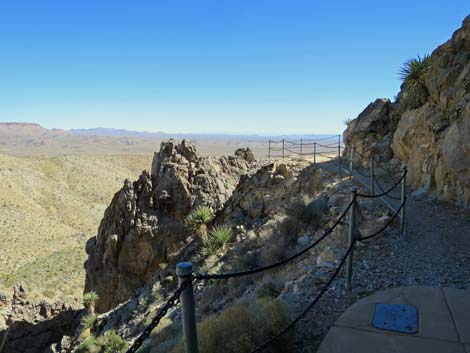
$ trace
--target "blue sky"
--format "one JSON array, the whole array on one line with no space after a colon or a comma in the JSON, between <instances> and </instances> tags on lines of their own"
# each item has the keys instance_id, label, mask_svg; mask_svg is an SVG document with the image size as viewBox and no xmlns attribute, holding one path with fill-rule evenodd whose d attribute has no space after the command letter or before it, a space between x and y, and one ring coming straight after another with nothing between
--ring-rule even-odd
<instances>
[{"instance_id":1,"label":"blue sky","mask_svg":"<svg viewBox=\"0 0 470 353\"><path fill-rule=\"evenodd\" d=\"M336 133L342 131L344 119L354 117L371 101L378 97L393 97L399 91L398 68L407 58L428 52L448 39L470 10L469 0L409 1L219 0L118 1L92 0L23 1L0 1L0 121L22 121L37 122L48 128L73 128L108 127L167 132L292 133Z\"/></svg>"}]
</instances>

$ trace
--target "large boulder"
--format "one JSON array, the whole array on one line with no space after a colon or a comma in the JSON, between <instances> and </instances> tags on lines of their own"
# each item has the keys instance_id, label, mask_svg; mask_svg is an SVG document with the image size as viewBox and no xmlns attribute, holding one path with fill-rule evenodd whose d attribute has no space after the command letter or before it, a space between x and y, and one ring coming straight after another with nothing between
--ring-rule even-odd
<instances>
[{"instance_id":1,"label":"large boulder","mask_svg":"<svg viewBox=\"0 0 470 353\"><path fill-rule=\"evenodd\" d=\"M182 256L189 235L184 223L185 216L197 205L206 205L217 211L221 209L237 184L241 175L248 172L250 166L244 159L235 157L199 157L193 144L184 140L180 143L170 140L161 144L160 151L155 153L150 174L145 170L135 182L126 180L122 189L116 193L111 203L106 210L100 225L97 236L90 239L87 244L88 259L85 264L86 272L85 292L93 290L100 296L96 308L98 312L106 311L131 297L135 289L141 287L163 268L173 263Z\"/></svg>"}]
</instances>

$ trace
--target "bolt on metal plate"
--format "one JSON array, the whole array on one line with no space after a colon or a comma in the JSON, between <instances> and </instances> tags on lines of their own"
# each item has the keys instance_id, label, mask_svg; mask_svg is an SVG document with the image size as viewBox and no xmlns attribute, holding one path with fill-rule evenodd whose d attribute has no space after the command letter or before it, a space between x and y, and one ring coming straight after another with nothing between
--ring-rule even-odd
<instances>
[{"instance_id":1,"label":"bolt on metal plate","mask_svg":"<svg viewBox=\"0 0 470 353\"><path fill-rule=\"evenodd\" d=\"M418 311L416 307L407 305L393 304L376 304L372 325L374 327L381 330L397 332L409 334L414 334L418 332Z\"/></svg>"}]
</instances>

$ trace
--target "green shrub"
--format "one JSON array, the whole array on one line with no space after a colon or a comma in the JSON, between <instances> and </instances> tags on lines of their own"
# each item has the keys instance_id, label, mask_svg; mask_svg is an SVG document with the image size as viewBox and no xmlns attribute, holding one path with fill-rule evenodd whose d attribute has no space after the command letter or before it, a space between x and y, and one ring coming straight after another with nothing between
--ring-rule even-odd
<instances>
[{"instance_id":1,"label":"green shrub","mask_svg":"<svg viewBox=\"0 0 470 353\"><path fill-rule=\"evenodd\" d=\"M81 319L81 324L84 330L85 329L91 329L95 323L97 319L97 316L94 314L85 314Z\"/></svg>"},{"instance_id":2,"label":"green shrub","mask_svg":"<svg viewBox=\"0 0 470 353\"><path fill-rule=\"evenodd\" d=\"M431 57L427 54L422 57L418 56L415 58L410 58L405 62L399 71L399 75L403 82L403 87L404 91L401 97L404 104L412 108L415 108L423 104L429 95L425 80L426 80L431 64Z\"/></svg>"},{"instance_id":3,"label":"green shrub","mask_svg":"<svg viewBox=\"0 0 470 353\"><path fill-rule=\"evenodd\" d=\"M83 295L83 303L90 313L93 314L95 305L99 298L99 297L96 292L92 291L91 291Z\"/></svg>"},{"instance_id":4,"label":"green shrub","mask_svg":"<svg viewBox=\"0 0 470 353\"><path fill-rule=\"evenodd\" d=\"M77 349L77 353L119 353L127 351L128 346L127 342L122 339L115 331L110 331L102 336L98 338L91 336L81 343Z\"/></svg>"},{"instance_id":5,"label":"green shrub","mask_svg":"<svg viewBox=\"0 0 470 353\"><path fill-rule=\"evenodd\" d=\"M213 227L204 240L203 238L202 247L202 253L207 256L216 255L223 247L227 241L229 241L232 236L232 231L230 226L226 225L218 225Z\"/></svg>"},{"instance_id":6,"label":"green shrub","mask_svg":"<svg viewBox=\"0 0 470 353\"><path fill-rule=\"evenodd\" d=\"M215 216L212 209L206 206L200 206L195 209L186 217L185 222L188 227L189 228L194 231L200 236L202 237L206 236L207 232L207 225L213 220Z\"/></svg>"},{"instance_id":7,"label":"green shrub","mask_svg":"<svg viewBox=\"0 0 470 353\"><path fill-rule=\"evenodd\" d=\"M200 351L206 353L248 353L261 344L267 339L276 334L289 323L290 316L287 306L278 300L260 299L254 302L240 302L227 309L219 315L214 316L207 319L197 325ZM286 334L277 340L270 346L271 352L282 353L292 351L288 346L289 338ZM181 340L171 353L184 353L183 341Z\"/></svg>"}]
</instances>

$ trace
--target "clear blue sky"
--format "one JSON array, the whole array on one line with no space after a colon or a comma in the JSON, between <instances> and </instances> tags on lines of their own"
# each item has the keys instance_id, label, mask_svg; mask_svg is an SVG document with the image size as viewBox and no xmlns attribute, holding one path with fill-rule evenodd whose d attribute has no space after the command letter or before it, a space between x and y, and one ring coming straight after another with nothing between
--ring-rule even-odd
<instances>
[{"instance_id":1,"label":"clear blue sky","mask_svg":"<svg viewBox=\"0 0 470 353\"><path fill-rule=\"evenodd\" d=\"M174 132L334 133L343 130L343 119L356 116L375 97L393 97L399 89L397 70L406 58L429 52L449 38L470 10L469 0L386 1L242 0L158 0L149 1L60 0L12 0L0 2L0 121L33 121L50 128L107 127Z\"/></svg>"}]
</instances>

